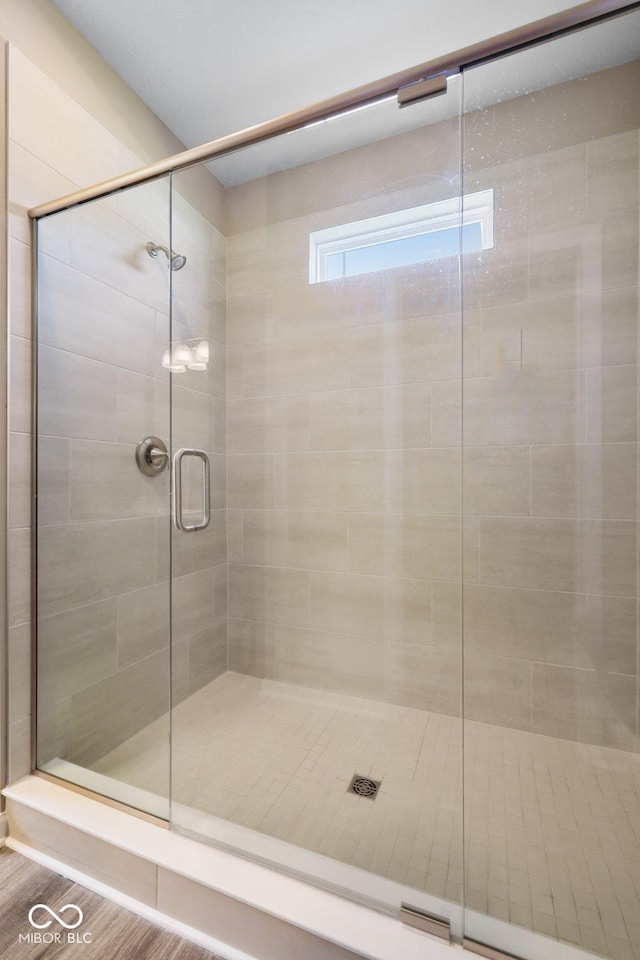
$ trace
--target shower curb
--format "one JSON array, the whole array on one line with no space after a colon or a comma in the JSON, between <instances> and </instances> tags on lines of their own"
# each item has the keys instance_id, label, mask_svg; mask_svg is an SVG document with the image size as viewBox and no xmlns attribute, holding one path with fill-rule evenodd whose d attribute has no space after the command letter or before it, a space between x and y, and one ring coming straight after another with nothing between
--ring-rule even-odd
<instances>
[{"instance_id":1,"label":"shower curb","mask_svg":"<svg viewBox=\"0 0 640 960\"><path fill-rule=\"evenodd\" d=\"M460 960L469 954L458 945L449 946L400 923L396 917L385 915L289 876L186 837L32 775L5 789L9 827L7 846L169 930L212 950L227 960L276 960L285 956L304 956L306 960L398 960Z\"/></svg>"}]
</instances>

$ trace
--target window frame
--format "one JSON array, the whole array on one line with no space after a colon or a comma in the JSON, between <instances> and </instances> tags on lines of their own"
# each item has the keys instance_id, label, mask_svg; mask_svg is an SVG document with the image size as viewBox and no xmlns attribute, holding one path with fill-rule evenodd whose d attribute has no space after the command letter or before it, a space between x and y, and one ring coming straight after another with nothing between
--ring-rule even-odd
<instances>
[{"instance_id":1,"label":"window frame","mask_svg":"<svg viewBox=\"0 0 640 960\"><path fill-rule=\"evenodd\" d=\"M494 246L493 218L494 208L494 192L492 188L463 196L458 196L365 219L332 226L309 233L309 285L328 281L328 258L332 255L392 241L416 237L456 227L462 228L472 224L480 224L483 250ZM334 278L332 282L347 278Z\"/></svg>"}]
</instances>

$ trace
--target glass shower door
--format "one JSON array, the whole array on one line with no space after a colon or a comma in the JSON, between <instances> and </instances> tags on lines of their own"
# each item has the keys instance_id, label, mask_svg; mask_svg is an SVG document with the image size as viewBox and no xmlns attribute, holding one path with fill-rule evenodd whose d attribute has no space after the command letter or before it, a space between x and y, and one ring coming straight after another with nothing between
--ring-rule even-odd
<instances>
[{"instance_id":1,"label":"glass shower door","mask_svg":"<svg viewBox=\"0 0 640 960\"><path fill-rule=\"evenodd\" d=\"M215 226L185 203L187 173L173 176L173 247L187 262L173 277L173 348L183 369L173 375L174 447L199 448L211 462L210 524L200 531L175 532L173 550L172 826L398 915L402 903L450 919L455 933L461 932L462 865L460 580L461 576L460 442L461 332L459 266L460 224L460 78L451 78L446 95L400 109L394 97L210 162L225 213ZM189 524L202 523L203 459L184 457L183 500ZM488 243L486 197L470 199L469 242Z\"/></svg>"},{"instance_id":2,"label":"glass shower door","mask_svg":"<svg viewBox=\"0 0 640 960\"><path fill-rule=\"evenodd\" d=\"M184 731L179 720L185 710L179 706L222 674L227 665L226 440L225 238L210 211L202 212L189 199L189 186L193 171L172 174L172 246L178 267L172 271L172 332L171 355L172 371L173 527L172 550L172 657L173 763L185 762L191 777L203 768L194 745L185 751ZM177 796L176 805L185 801L185 796Z\"/></svg>"},{"instance_id":3,"label":"glass shower door","mask_svg":"<svg viewBox=\"0 0 640 960\"><path fill-rule=\"evenodd\" d=\"M163 818L168 819L169 778L170 606L170 374L168 361L170 338L170 198L168 181L164 179L46 217L38 222L37 427L37 504L35 554L37 593L37 769Z\"/></svg>"},{"instance_id":4,"label":"glass shower door","mask_svg":"<svg viewBox=\"0 0 640 960\"><path fill-rule=\"evenodd\" d=\"M525 959L573 957L572 946L619 960L640 956L640 742L638 735L637 502L638 476L638 311L640 15L636 12L464 72L464 192L494 191L493 248L463 255L464 341L463 422L464 513L468 557L472 538L479 562L464 577L465 833L465 935Z\"/></svg>"}]
</instances>

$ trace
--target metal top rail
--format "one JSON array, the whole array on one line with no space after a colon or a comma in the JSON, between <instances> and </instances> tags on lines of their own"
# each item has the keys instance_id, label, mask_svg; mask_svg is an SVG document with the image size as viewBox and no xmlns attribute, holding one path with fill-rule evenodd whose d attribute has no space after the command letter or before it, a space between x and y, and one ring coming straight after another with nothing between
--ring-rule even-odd
<instances>
[{"instance_id":1,"label":"metal top rail","mask_svg":"<svg viewBox=\"0 0 640 960\"><path fill-rule=\"evenodd\" d=\"M347 112L352 109L388 98L409 85L440 75L451 76L463 69L633 9L640 8L640 2L622 2L618 0L590 0L577 6L443 56L361 86L347 92L207 143L35 207L29 210L29 216L34 220L166 175L301 128L311 123Z\"/></svg>"}]
</instances>

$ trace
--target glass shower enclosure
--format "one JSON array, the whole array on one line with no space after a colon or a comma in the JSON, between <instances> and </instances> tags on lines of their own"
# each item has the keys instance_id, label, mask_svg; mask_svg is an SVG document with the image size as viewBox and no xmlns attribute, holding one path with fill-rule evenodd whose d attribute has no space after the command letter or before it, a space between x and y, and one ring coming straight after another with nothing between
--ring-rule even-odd
<instances>
[{"instance_id":1,"label":"glass shower enclosure","mask_svg":"<svg viewBox=\"0 0 640 960\"><path fill-rule=\"evenodd\" d=\"M570 960L582 951L617 960L640 957L640 741L638 735L638 311L640 14L630 11L427 82L431 86L365 105L208 160L220 212L213 218L197 206L188 168L41 216L37 221L36 542L37 770L169 823L171 828L259 860L387 912L436 918L435 929L524 958Z\"/></svg>"}]
</instances>

